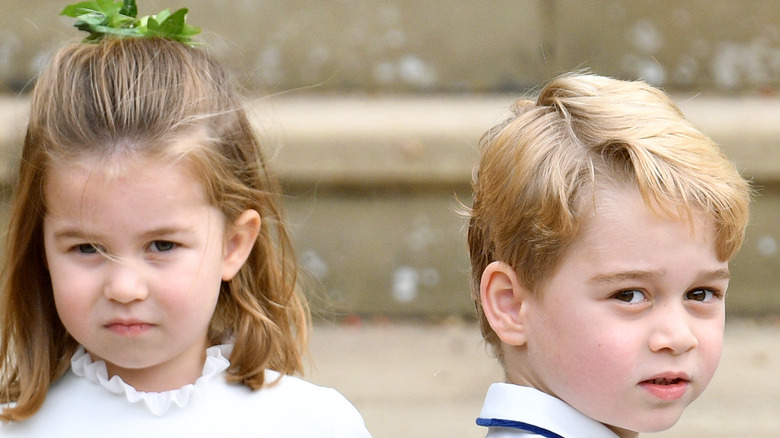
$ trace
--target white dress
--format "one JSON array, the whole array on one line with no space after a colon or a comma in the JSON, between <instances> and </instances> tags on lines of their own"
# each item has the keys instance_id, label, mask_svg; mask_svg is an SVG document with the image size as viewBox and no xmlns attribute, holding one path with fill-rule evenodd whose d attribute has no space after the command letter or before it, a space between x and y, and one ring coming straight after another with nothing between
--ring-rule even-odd
<instances>
[{"instance_id":1,"label":"white dress","mask_svg":"<svg viewBox=\"0 0 780 438\"><path fill-rule=\"evenodd\" d=\"M93 437L129 438L148 437L336 437L370 437L360 414L343 396L333 389L320 387L291 376L283 376L276 385L254 391L243 385L227 383L224 372L230 365L228 359L232 345L221 345L208 348L202 376L194 383L175 390L157 393L137 391L116 375L109 379L104 361L94 361L81 347L72 358L70 371L52 386L40 411L28 420L0 425L0 437L84 438ZM266 382L275 381L280 375L274 371L266 371Z\"/></svg>"}]
</instances>

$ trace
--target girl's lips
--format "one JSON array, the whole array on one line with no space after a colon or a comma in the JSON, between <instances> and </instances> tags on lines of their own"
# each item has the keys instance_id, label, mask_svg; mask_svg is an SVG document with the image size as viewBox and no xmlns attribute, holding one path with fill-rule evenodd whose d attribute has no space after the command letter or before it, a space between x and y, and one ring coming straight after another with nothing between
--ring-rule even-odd
<instances>
[{"instance_id":1,"label":"girl's lips","mask_svg":"<svg viewBox=\"0 0 780 438\"><path fill-rule=\"evenodd\" d=\"M670 374L668 375L660 375L644 381L640 382L639 386L644 389L652 395L660 399L670 401L679 399L686 393L690 385L690 381L687 376L680 374Z\"/></svg>"},{"instance_id":2,"label":"girl's lips","mask_svg":"<svg viewBox=\"0 0 780 438\"><path fill-rule=\"evenodd\" d=\"M152 328L153 324L137 321L114 321L104 325L108 330L116 334L127 336L135 336L143 334Z\"/></svg>"}]
</instances>

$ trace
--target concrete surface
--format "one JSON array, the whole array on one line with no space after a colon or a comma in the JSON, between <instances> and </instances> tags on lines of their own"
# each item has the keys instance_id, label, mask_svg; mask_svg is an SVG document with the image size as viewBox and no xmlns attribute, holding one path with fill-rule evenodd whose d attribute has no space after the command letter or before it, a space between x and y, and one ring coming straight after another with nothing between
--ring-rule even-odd
<instances>
[{"instance_id":1,"label":"concrete surface","mask_svg":"<svg viewBox=\"0 0 780 438\"><path fill-rule=\"evenodd\" d=\"M484 436L485 430L474 424L489 384L502 379L502 373L494 360L487 355L476 325L455 321L433 324L390 322L356 323L349 325L337 325L321 322L315 326L310 348L316 368L306 378L316 383L334 387L350 399L361 412L374 438L475 438ZM760 323L746 319L733 319L728 322L721 364L710 386L699 399L690 406L676 426L665 432L640 435L649 438L777 438L780 434L780 319L766 320Z\"/></svg>"}]
</instances>

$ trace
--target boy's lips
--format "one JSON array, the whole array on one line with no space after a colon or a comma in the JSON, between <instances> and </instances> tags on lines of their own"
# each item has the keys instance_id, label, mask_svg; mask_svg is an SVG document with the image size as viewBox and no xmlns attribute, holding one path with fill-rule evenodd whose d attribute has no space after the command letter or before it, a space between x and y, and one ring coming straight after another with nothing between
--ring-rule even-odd
<instances>
[{"instance_id":1,"label":"boy's lips","mask_svg":"<svg viewBox=\"0 0 780 438\"><path fill-rule=\"evenodd\" d=\"M639 383L638 385L655 397L665 400L676 400L682 397L687 391L690 385L690 378L684 373L664 373L652 377Z\"/></svg>"}]
</instances>

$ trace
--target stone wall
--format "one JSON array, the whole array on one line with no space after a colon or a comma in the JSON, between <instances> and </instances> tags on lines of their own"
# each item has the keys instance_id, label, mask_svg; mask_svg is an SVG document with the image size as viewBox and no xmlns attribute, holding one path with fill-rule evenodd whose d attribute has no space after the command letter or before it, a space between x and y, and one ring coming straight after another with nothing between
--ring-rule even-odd
<instances>
[{"instance_id":1,"label":"stone wall","mask_svg":"<svg viewBox=\"0 0 780 438\"><path fill-rule=\"evenodd\" d=\"M656 0L638 1L626 0L493 0L486 2L463 0L424 2L414 0L234 0L223 2L208 0L139 0L140 14L156 13L162 6L177 8L186 5L190 8L189 21L203 28L208 49L224 60L250 90L319 92L334 91L410 92L425 91L518 91L565 71L584 67L603 74L627 78L640 77L669 89L732 92L773 92L780 81L780 1ZM25 87L54 48L69 40L78 38L70 18L56 16L65 2L46 0L4 0L0 20L0 84L11 91Z\"/></svg>"},{"instance_id":2,"label":"stone wall","mask_svg":"<svg viewBox=\"0 0 780 438\"><path fill-rule=\"evenodd\" d=\"M207 49L224 61L248 89L256 124L286 188L291 232L316 312L327 315L370 314L422 316L470 315L473 310L468 291L468 266L463 221L456 212L460 203L469 204L469 182L479 136L503 116L515 96L561 72L578 68L625 78L642 77L671 91L686 114L706 133L716 139L758 190L746 245L732 265L733 280L728 302L731 312L754 315L780 312L780 220L780 102L774 95L780 79L780 0L749 1L607 1L499 0L484 2L457 0L435 2L360 0L260 1L140 0L140 14L156 13L160 6L190 6L190 22L203 27ZM61 4L47 0L4 0L0 18L0 90L8 91L0 99L0 181L7 189L13 180L28 105L26 93L35 74L57 46L80 39L70 20L56 16Z\"/></svg>"}]
</instances>

